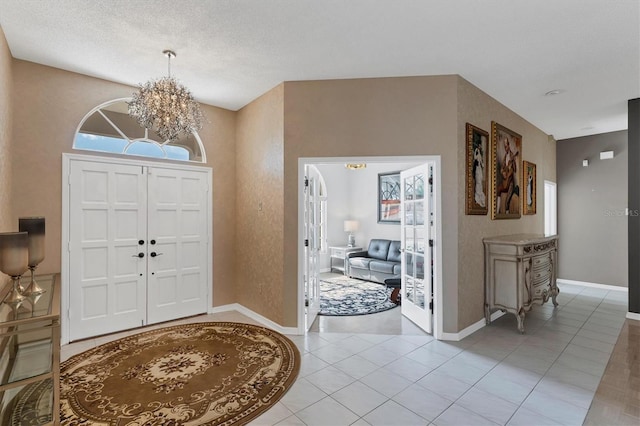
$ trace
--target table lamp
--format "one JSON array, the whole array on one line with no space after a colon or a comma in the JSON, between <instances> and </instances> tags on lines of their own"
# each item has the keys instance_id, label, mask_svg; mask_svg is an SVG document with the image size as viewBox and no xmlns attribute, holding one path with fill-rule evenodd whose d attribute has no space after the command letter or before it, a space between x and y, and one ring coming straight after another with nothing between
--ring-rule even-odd
<instances>
[{"instance_id":1,"label":"table lamp","mask_svg":"<svg viewBox=\"0 0 640 426\"><path fill-rule=\"evenodd\" d=\"M28 232L10 232L8 233L0 233L0 271L10 276L12 281L12 288L3 301L12 308L15 313L21 305L25 297L21 294L23 290L20 286L20 278L28 268L29 253L28 246Z\"/></svg>"},{"instance_id":2,"label":"table lamp","mask_svg":"<svg viewBox=\"0 0 640 426\"><path fill-rule=\"evenodd\" d=\"M355 237L353 233L357 231L359 223L355 220L345 220L344 223L344 231L349 233L348 234L348 247L354 247L355 245Z\"/></svg>"}]
</instances>

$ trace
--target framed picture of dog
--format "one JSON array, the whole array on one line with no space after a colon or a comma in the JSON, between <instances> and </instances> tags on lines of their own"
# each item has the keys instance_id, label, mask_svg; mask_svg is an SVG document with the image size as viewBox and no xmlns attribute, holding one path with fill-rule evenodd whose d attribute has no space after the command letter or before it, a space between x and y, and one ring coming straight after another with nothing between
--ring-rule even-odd
<instances>
[{"instance_id":1,"label":"framed picture of dog","mask_svg":"<svg viewBox=\"0 0 640 426\"><path fill-rule=\"evenodd\" d=\"M523 215L532 215L536 214L536 195L537 191L536 184L536 164L527 161L523 161L523 166L522 168L523 172L522 179L523 185L526 189L525 193L523 196Z\"/></svg>"},{"instance_id":2,"label":"framed picture of dog","mask_svg":"<svg viewBox=\"0 0 640 426\"><path fill-rule=\"evenodd\" d=\"M487 171L489 140L489 133L469 123L466 123L466 194L465 213L468 215L486 215L488 211L488 203L489 199L488 194Z\"/></svg>"},{"instance_id":3,"label":"framed picture of dog","mask_svg":"<svg viewBox=\"0 0 640 426\"><path fill-rule=\"evenodd\" d=\"M521 188L521 176L522 136L496 122L492 122L491 137L491 150L492 154L491 165L491 219L513 219L521 217L521 197L525 194Z\"/></svg>"}]
</instances>

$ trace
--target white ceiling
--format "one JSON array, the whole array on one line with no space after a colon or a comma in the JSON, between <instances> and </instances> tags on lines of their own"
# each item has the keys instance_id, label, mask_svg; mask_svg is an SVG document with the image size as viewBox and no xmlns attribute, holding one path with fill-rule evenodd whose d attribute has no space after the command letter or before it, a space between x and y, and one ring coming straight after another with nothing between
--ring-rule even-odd
<instances>
[{"instance_id":1,"label":"white ceiling","mask_svg":"<svg viewBox=\"0 0 640 426\"><path fill-rule=\"evenodd\" d=\"M640 97L640 0L101 0L0 0L0 21L13 57L134 86L167 73L167 60L160 52L172 48L178 55L172 62L172 72L201 102L235 111L283 81L372 77L459 74L544 131L559 139L627 129L627 100ZM557 96L543 96L554 88L564 91Z\"/></svg>"}]
</instances>

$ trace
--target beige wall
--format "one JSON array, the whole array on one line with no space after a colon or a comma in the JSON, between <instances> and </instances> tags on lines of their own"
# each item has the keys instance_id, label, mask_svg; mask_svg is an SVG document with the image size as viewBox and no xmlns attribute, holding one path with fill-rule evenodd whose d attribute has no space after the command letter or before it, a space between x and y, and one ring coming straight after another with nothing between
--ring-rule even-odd
<instances>
[{"instance_id":1,"label":"beige wall","mask_svg":"<svg viewBox=\"0 0 640 426\"><path fill-rule=\"evenodd\" d=\"M284 115L285 119L285 195L284 257L286 325L294 325L297 293L297 249L300 239L297 234L298 210L298 157L308 157L406 156L415 155L442 155L443 218L454 217L458 214L458 201L455 195L459 182L457 170L457 117L456 94L458 76L430 76L423 77L389 78L294 82L285 83ZM455 302L457 277L458 225L456 220L443 223L443 245L445 292L445 303ZM445 331L454 331L456 313L446 309Z\"/></svg>"},{"instance_id":2,"label":"beige wall","mask_svg":"<svg viewBox=\"0 0 640 426\"><path fill-rule=\"evenodd\" d=\"M467 121L491 134L491 122L495 121L522 136L522 155L518 160L525 160L537 164L537 215L522 215L520 219L491 220L489 212L486 216L476 215L465 215L465 167L460 167L457 173L460 184L457 189L458 199L458 257L465 260L458 263L458 331L463 329L483 318L484 288L483 237L507 234L528 233L544 233L544 180L556 181L555 171L556 143L543 132L467 81L460 77L458 87L458 122L457 126L458 164L464 165L466 161L465 142L465 126Z\"/></svg>"},{"instance_id":3,"label":"beige wall","mask_svg":"<svg viewBox=\"0 0 640 426\"><path fill-rule=\"evenodd\" d=\"M18 226L17 221L12 213L11 207L12 197L12 173L11 150L13 144L12 129L12 71L11 67L12 59L4 34L0 27L0 232L9 232L18 230ZM7 289L6 283L9 281L7 275L1 274L0 279L0 296L3 296Z\"/></svg>"},{"instance_id":4,"label":"beige wall","mask_svg":"<svg viewBox=\"0 0 640 426\"><path fill-rule=\"evenodd\" d=\"M482 236L523 232L543 232L543 179L555 180L555 143L542 132L459 76L413 77L294 82L283 83L238 112L202 105L208 122L200 133L213 171L213 300L215 306L237 302L281 325L295 328L297 322L298 178L298 157L335 157L441 155L442 161L443 272L444 288L444 332L457 332L483 318ZM0 203L0 227L11 230L17 216L44 215L47 219L47 257L39 272L60 271L61 191L61 154L71 150L74 131L85 113L104 101L130 95L134 88L31 63L11 59L4 37L0 37L0 200L12 200ZM492 221L488 216L465 216L464 207L465 122L470 122L488 131L493 120L523 135L523 158L538 165L538 214L515 220Z\"/></svg>"},{"instance_id":5,"label":"beige wall","mask_svg":"<svg viewBox=\"0 0 640 426\"><path fill-rule=\"evenodd\" d=\"M135 88L20 60L13 60L13 89L15 94L13 113L13 136L16 141L12 155L14 167L12 191L13 212L15 216L46 216L46 259L38 270L42 273L61 271L61 209L62 153L70 153L76 128L86 113L97 105L112 99L130 96ZM233 257L235 234L234 228L227 225L235 219L235 147L235 113L217 108L204 106L204 112L208 121L200 133L209 161L207 165L213 168L213 277L214 287L213 298L216 305L231 303L235 301L233 282ZM78 153L91 154L86 151L74 151Z\"/></svg>"},{"instance_id":6,"label":"beige wall","mask_svg":"<svg viewBox=\"0 0 640 426\"><path fill-rule=\"evenodd\" d=\"M287 326L296 326L295 322L285 319L285 313L296 308L296 299L290 302L283 278L283 242L284 175L283 164L284 155L283 124L283 85L279 85L239 111L237 120L236 207L238 214L235 220L237 231L236 272L237 302L279 324Z\"/></svg>"}]
</instances>

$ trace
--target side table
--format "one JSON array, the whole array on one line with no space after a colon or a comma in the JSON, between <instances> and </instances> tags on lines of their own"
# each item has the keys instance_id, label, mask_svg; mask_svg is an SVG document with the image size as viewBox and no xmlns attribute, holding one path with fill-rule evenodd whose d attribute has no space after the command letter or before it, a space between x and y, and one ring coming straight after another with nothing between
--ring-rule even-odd
<instances>
[{"instance_id":1,"label":"side table","mask_svg":"<svg viewBox=\"0 0 640 426\"><path fill-rule=\"evenodd\" d=\"M336 270L341 272L345 275L348 275L348 266L347 257L349 253L361 251L364 249L361 247L335 246L331 246L333 247L329 247L330 251L330 265L331 271ZM336 263L334 265L334 259Z\"/></svg>"}]
</instances>

